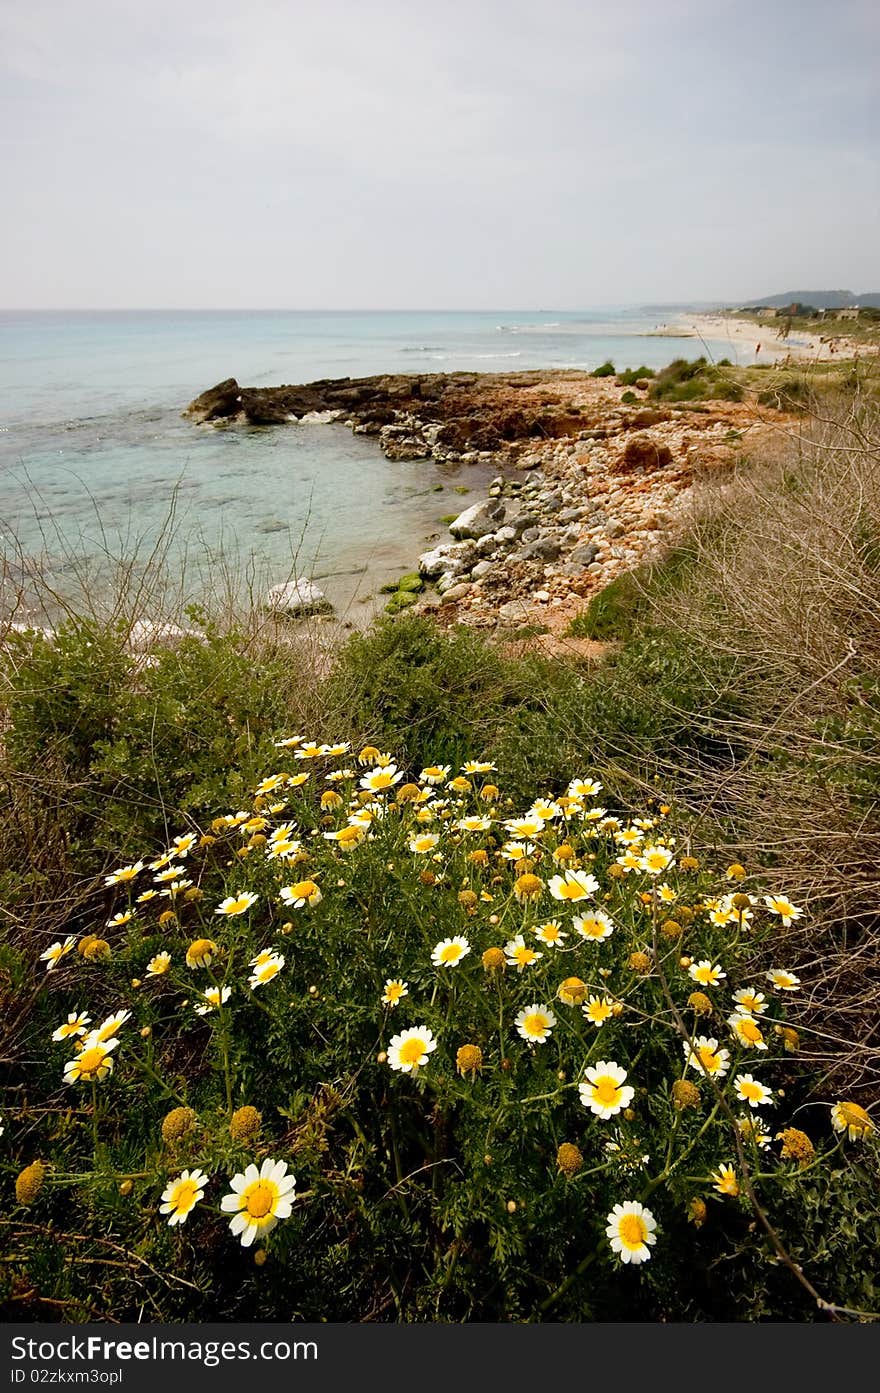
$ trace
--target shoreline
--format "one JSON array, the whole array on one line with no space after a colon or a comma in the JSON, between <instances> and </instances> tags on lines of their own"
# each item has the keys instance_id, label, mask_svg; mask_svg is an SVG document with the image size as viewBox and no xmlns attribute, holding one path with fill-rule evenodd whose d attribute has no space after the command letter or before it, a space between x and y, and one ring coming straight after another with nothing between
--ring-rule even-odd
<instances>
[{"instance_id":1,"label":"shoreline","mask_svg":"<svg viewBox=\"0 0 880 1393\"><path fill-rule=\"evenodd\" d=\"M778 326L783 322L775 319L758 320L717 314L704 313L682 316L669 327L669 336L682 336L696 339L729 342L733 361L741 366L759 363L780 363L788 360L820 362L838 361L866 353L877 353L877 348L839 335L826 337L810 332L798 330L790 338L780 339Z\"/></svg>"},{"instance_id":2,"label":"shoreline","mask_svg":"<svg viewBox=\"0 0 880 1393\"><path fill-rule=\"evenodd\" d=\"M787 418L768 408L759 419L748 400L655 401L649 397L650 379L634 382L572 370L550 369L506 374L420 374L333 380L274 388L243 388L231 378L195 398L184 414L193 421L226 427L237 419L287 427L304 417L338 421L357 434L372 435L387 458L475 466L495 472L488 491L475 490L446 533L428 540L428 549L407 569L435 588L399 601L399 607L430 615L445 627L459 623L514 639L525 630L545 649L594 644L562 637L570 622L592 596L623 573L660 557L686 523L700 479L731 467L747 432L750 445Z\"/></svg>"}]
</instances>

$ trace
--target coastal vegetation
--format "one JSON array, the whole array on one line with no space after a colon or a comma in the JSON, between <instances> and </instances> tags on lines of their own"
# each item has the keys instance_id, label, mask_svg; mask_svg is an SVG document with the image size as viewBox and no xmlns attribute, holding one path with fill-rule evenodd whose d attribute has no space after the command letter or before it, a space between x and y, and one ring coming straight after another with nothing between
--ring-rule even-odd
<instances>
[{"instance_id":1,"label":"coastal vegetation","mask_svg":"<svg viewBox=\"0 0 880 1393\"><path fill-rule=\"evenodd\" d=\"M128 640L151 595L121 596L106 616L68 606L51 639L34 632L3 634L0 871L4 1187L2 1296L8 1319L665 1320L861 1320L880 1314L875 1255L880 1237L876 965L880 936L880 476L876 377L864 366L741 369L698 361L658 372L647 395L685 405L744 393L759 414L783 397L800 408L774 454L739 449L734 465L704 482L700 505L674 547L591 595L570 628L572 655L506 644L408 612L384 618L323 664L308 620L286 637L259 612L190 612L199 632L138 656ZM416 577L405 576L389 598L417 594ZM579 638L600 641L601 655L580 656Z\"/></svg>"}]
</instances>

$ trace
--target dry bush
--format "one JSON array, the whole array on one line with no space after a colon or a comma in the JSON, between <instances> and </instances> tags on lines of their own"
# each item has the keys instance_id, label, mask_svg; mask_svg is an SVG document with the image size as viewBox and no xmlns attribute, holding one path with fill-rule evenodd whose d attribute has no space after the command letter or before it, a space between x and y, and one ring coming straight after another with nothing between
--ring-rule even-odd
<instances>
[{"instance_id":1,"label":"dry bush","mask_svg":"<svg viewBox=\"0 0 880 1393\"><path fill-rule=\"evenodd\" d=\"M703 494L704 515L690 538L696 563L685 586L664 600L661 623L672 626L694 652L725 659L734 669L740 715L711 719L712 734L728 743L733 756L727 768L689 763L675 771L681 792L735 858L761 868L774 886L810 908L813 925L807 933L796 921L787 931L812 990L818 1016L836 1021L834 1033L817 1033L809 1046L819 1065L840 1072L842 1057L876 1088L880 1081L880 658L880 420L876 406L857 393L844 399L816 401L776 459L749 462L732 479Z\"/></svg>"}]
</instances>

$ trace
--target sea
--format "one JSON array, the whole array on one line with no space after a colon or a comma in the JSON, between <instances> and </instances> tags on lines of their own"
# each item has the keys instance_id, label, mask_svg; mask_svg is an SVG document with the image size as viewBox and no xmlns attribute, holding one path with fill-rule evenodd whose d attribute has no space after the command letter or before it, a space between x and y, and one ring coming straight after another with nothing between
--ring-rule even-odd
<instances>
[{"instance_id":1,"label":"sea","mask_svg":"<svg viewBox=\"0 0 880 1393\"><path fill-rule=\"evenodd\" d=\"M477 499L490 477L480 466L386 461L374 438L353 435L343 424L302 423L270 428L196 426L180 414L194 396L231 375L247 387L396 372L511 371L539 368L593 369L610 358L618 369L643 365L656 369L681 356L731 356L731 344L656 335L675 316L630 309L576 312L0 311L0 604L14 608L19 575L38 573L60 595L119 567L163 566L188 577L180 593L199 600L222 584L251 593L296 575L313 578L347 622L361 625L379 609L381 586L413 568L416 556L444 531L443 520Z\"/></svg>"}]
</instances>

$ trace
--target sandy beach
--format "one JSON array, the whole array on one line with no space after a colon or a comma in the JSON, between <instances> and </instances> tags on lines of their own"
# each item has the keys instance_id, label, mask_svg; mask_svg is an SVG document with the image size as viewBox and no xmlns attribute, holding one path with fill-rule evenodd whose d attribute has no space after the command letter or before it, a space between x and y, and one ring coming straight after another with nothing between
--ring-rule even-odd
<instances>
[{"instance_id":1,"label":"sandy beach","mask_svg":"<svg viewBox=\"0 0 880 1393\"><path fill-rule=\"evenodd\" d=\"M785 339L778 337L784 320L749 320L718 314L694 314L680 317L665 327L670 334L730 343L730 360L740 365L758 362L775 362L787 359L794 360L826 361L848 357L874 350L863 344L838 336L827 339L815 334L795 330Z\"/></svg>"}]
</instances>

